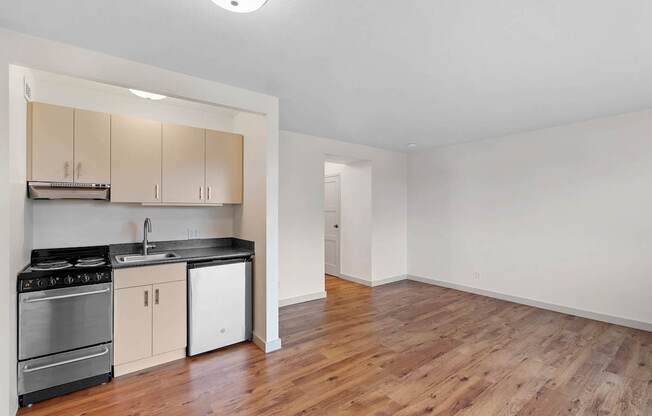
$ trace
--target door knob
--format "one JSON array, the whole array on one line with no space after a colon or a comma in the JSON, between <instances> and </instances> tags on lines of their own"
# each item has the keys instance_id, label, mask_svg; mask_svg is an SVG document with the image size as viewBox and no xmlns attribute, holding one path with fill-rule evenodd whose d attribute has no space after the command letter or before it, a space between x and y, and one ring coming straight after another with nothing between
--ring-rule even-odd
<instances>
[{"instance_id":1,"label":"door knob","mask_svg":"<svg viewBox=\"0 0 652 416\"><path fill-rule=\"evenodd\" d=\"M336 228L339 228L339 226L340 225L336 224L335 223L334 228L338 229Z\"/></svg>"}]
</instances>

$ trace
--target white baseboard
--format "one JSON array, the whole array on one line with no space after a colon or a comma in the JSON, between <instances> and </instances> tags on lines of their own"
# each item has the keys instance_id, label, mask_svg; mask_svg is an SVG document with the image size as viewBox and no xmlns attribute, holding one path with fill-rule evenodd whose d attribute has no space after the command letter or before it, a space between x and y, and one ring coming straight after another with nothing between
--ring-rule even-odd
<instances>
[{"instance_id":1,"label":"white baseboard","mask_svg":"<svg viewBox=\"0 0 652 416\"><path fill-rule=\"evenodd\" d=\"M646 331L652 332L652 323L649 323L611 315L569 307L517 296L510 295L492 291L454 283L412 275L408 275L407 279L419 282L433 285L462 291L525 305L589 319L600 321L623 326Z\"/></svg>"},{"instance_id":2,"label":"white baseboard","mask_svg":"<svg viewBox=\"0 0 652 416\"><path fill-rule=\"evenodd\" d=\"M366 279L355 277L340 273L337 277L346 280L363 285L370 287L372 286L372 282Z\"/></svg>"},{"instance_id":3,"label":"white baseboard","mask_svg":"<svg viewBox=\"0 0 652 416\"><path fill-rule=\"evenodd\" d=\"M378 280L375 280L371 282L371 287L375 287L400 281L406 280L408 278L407 275L398 275L400 276L396 276Z\"/></svg>"},{"instance_id":4,"label":"white baseboard","mask_svg":"<svg viewBox=\"0 0 652 416\"><path fill-rule=\"evenodd\" d=\"M266 353L270 353L281 349L282 342L280 338L270 341L265 341L258 336L254 332L253 337L253 343Z\"/></svg>"},{"instance_id":5,"label":"white baseboard","mask_svg":"<svg viewBox=\"0 0 652 416\"><path fill-rule=\"evenodd\" d=\"M327 293L324 291L318 292L289 298L281 299L279 301L279 307L282 307L302 303L319 299L323 299L327 297Z\"/></svg>"},{"instance_id":6,"label":"white baseboard","mask_svg":"<svg viewBox=\"0 0 652 416\"><path fill-rule=\"evenodd\" d=\"M370 287L375 287L408 279L407 275L401 275L387 278L378 280L374 280L370 281L366 279L351 276L343 274L341 274L337 277L356 283Z\"/></svg>"}]
</instances>

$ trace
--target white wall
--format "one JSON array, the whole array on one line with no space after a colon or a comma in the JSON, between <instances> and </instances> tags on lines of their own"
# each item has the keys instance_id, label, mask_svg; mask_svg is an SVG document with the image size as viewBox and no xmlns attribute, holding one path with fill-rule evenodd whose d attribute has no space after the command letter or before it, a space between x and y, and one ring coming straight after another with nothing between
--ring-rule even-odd
<instances>
[{"instance_id":1,"label":"white wall","mask_svg":"<svg viewBox=\"0 0 652 416\"><path fill-rule=\"evenodd\" d=\"M30 251L32 247L31 222L31 202L26 197L26 148L25 144L26 130L26 123L9 123L8 155L9 159L8 181L9 185L9 213L5 218L10 222L7 232L2 234L9 237L9 261L1 264L8 264L9 277L8 282L8 300L0 303L9 307L11 311L16 311L16 297L15 293L17 273L29 262ZM22 84L24 79L31 79L31 72L12 66L8 68L8 87L9 120L21 119L26 120L26 101L23 94ZM16 342L8 343L9 366L8 370L1 373L7 375L9 406L15 406L16 389L15 385L16 373ZM15 334L17 330L16 325L15 312L9 314L7 323L10 333Z\"/></svg>"},{"instance_id":2,"label":"white wall","mask_svg":"<svg viewBox=\"0 0 652 416\"><path fill-rule=\"evenodd\" d=\"M9 152L9 65L14 64L39 70L125 87L130 87L203 103L212 103L242 111L254 112L265 116L266 152L266 176L265 188L255 190L265 194L265 230L256 230L265 234L266 244L266 270L265 281L268 286L264 299L255 303L256 310L262 311L266 344L278 345L277 281L278 283L278 173L278 142L278 98L210 81L59 43L7 31L0 30L0 216L2 220L0 232L0 264L4 265L0 272L0 304L5 309L0 315L0 390L0 414L13 414L17 404L16 398L15 355L12 349L16 342L16 332L12 325L16 321L15 305L11 299L15 299L15 274L10 265L8 252L24 240L25 228L20 226L10 230L10 211L23 208L23 202L10 197Z\"/></svg>"},{"instance_id":3,"label":"white wall","mask_svg":"<svg viewBox=\"0 0 652 416\"><path fill-rule=\"evenodd\" d=\"M285 300L324 292L324 249L323 190L324 162L332 155L370 161L372 166L371 189L372 214L371 265L371 281L406 275L406 166L407 158L405 154L281 130L280 143L280 289L279 299Z\"/></svg>"},{"instance_id":4,"label":"white wall","mask_svg":"<svg viewBox=\"0 0 652 416\"><path fill-rule=\"evenodd\" d=\"M234 118L234 127L236 131L244 136L244 174L243 205L235 207L235 217L234 232L235 236L255 242L256 257L254 265L255 269L254 296L256 304L265 304L269 296L269 302L277 302L278 296L278 280L267 280L266 276L276 276L278 264L269 264L269 247L276 243L268 241L267 220L265 213L268 209L266 194L269 163L267 162L269 147L265 135L265 118L256 114L241 113ZM278 321L272 322L265 322L265 310L254 307L254 336L257 342L268 339L269 349L280 348L280 341L273 335L278 333Z\"/></svg>"},{"instance_id":5,"label":"white wall","mask_svg":"<svg viewBox=\"0 0 652 416\"><path fill-rule=\"evenodd\" d=\"M175 240L195 238L232 237L234 227L234 210L233 206L215 207L156 207L131 204L112 204L100 201L38 201L32 201L33 209L33 248L48 248L138 242L143 240L143 222L148 216L152 221L152 233L147 237L152 241Z\"/></svg>"},{"instance_id":6,"label":"white wall","mask_svg":"<svg viewBox=\"0 0 652 416\"><path fill-rule=\"evenodd\" d=\"M372 189L372 164L369 160L346 164L341 174L341 200L340 259L341 273L348 276L369 281L373 280L372 268L373 220Z\"/></svg>"},{"instance_id":7,"label":"white wall","mask_svg":"<svg viewBox=\"0 0 652 416\"><path fill-rule=\"evenodd\" d=\"M15 333L12 321L16 318L14 303L16 298L11 286L13 272L10 262L10 250L16 243L12 240L14 235L10 230L12 201L10 197L11 182L10 165L9 100L9 65L0 65L0 268L0 305L3 305L3 310L0 314L0 335L10 342L0 342L0 414L14 415L17 406L16 397L15 355L12 350L15 339L11 334ZM0 49L0 62L6 62L7 54L4 49Z\"/></svg>"},{"instance_id":8,"label":"white wall","mask_svg":"<svg viewBox=\"0 0 652 416\"><path fill-rule=\"evenodd\" d=\"M609 316L652 324L652 278L652 112L642 112L543 130L497 139L440 148L409 155L408 237L409 274Z\"/></svg>"},{"instance_id":9,"label":"white wall","mask_svg":"<svg viewBox=\"0 0 652 416\"><path fill-rule=\"evenodd\" d=\"M344 169L346 165L343 163L326 161L324 164L324 176L328 176L341 174Z\"/></svg>"},{"instance_id":10,"label":"white wall","mask_svg":"<svg viewBox=\"0 0 652 416\"><path fill-rule=\"evenodd\" d=\"M38 70L29 70L32 78L31 86L34 101L38 101L88 110L148 119L197 127L231 132L233 128L233 119L238 111L217 106L169 97L162 100L145 100L134 95L124 88L64 75Z\"/></svg>"}]
</instances>

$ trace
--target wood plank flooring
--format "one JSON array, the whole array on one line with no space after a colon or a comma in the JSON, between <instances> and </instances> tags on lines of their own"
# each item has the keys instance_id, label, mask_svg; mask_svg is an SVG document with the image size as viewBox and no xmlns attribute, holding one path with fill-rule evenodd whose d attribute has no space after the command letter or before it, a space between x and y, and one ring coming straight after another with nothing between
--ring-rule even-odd
<instances>
[{"instance_id":1,"label":"wood plank flooring","mask_svg":"<svg viewBox=\"0 0 652 416\"><path fill-rule=\"evenodd\" d=\"M328 299L281 308L280 317L283 350L266 356L250 343L115 379L112 383L44 402L22 410L20 415L258 415L452 415L463 416L652 415L652 333L635 330L410 281L370 288L327 276Z\"/></svg>"}]
</instances>

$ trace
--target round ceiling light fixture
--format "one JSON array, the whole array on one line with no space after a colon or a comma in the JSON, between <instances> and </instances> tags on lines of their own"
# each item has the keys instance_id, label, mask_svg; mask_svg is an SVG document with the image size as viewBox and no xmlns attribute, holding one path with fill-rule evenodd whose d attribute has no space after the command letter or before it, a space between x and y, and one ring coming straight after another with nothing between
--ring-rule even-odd
<instances>
[{"instance_id":1,"label":"round ceiling light fixture","mask_svg":"<svg viewBox=\"0 0 652 416\"><path fill-rule=\"evenodd\" d=\"M133 89L129 89L130 92L139 97L142 98L150 100L161 100L167 98L165 95L156 94L144 91Z\"/></svg>"},{"instance_id":2,"label":"round ceiling light fixture","mask_svg":"<svg viewBox=\"0 0 652 416\"><path fill-rule=\"evenodd\" d=\"M417 146L417 144L415 143L408 143L407 146L409 148L416 148Z\"/></svg>"},{"instance_id":3,"label":"round ceiling light fixture","mask_svg":"<svg viewBox=\"0 0 652 416\"><path fill-rule=\"evenodd\" d=\"M215 4L229 11L239 13L248 13L253 12L259 9L266 4L268 0L212 0Z\"/></svg>"}]
</instances>

